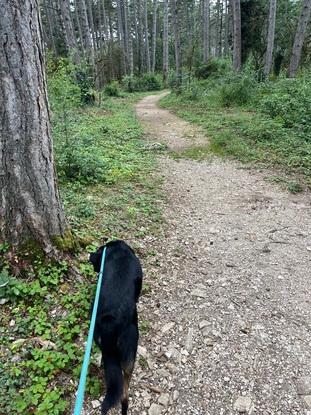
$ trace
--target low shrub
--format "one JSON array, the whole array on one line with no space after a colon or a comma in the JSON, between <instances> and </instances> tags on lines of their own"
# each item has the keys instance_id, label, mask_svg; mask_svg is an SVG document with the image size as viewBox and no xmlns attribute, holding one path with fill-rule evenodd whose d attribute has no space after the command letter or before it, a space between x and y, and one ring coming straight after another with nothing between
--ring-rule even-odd
<instances>
[{"instance_id":1,"label":"low shrub","mask_svg":"<svg viewBox=\"0 0 311 415\"><path fill-rule=\"evenodd\" d=\"M124 88L127 92L135 92L152 91L161 90L163 86L162 83L161 78L159 75L149 74L145 74L141 77L133 76L127 76L123 77L122 82L122 84Z\"/></svg>"},{"instance_id":2,"label":"low shrub","mask_svg":"<svg viewBox=\"0 0 311 415\"><path fill-rule=\"evenodd\" d=\"M246 104L251 101L254 95L256 88L257 83L255 79L251 76L243 74L235 75L231 77L227 77L224 81L219 90L220 96L220 101L223 106L228 107L236 105L242 105Z\"/></svg>"},{"instance_id":3,"label":"low shrub","mask_svg":"<svg viewBox=\"0 0 311 415\"><path fill-rule=\"evenodd\" d=\"M202 80L202 79L206 79L212 76L218 76L216 77L222 76L229 71L230 66L229 66L227 61L225 60L218 59L218 60L215 59L211 59L206 63L199 66L195 69L195 77Z\"/></svg>"},{"instance_id":4,"label":"low shrub","mask_svg":"<svg viewBox=\"0 0 311 415\"><path fill-rule=\"evenodd\" d=\"M114 97L119 97L121 92L120 89L119 83L116 81L114 81L110 83L104 88L104 92L107 96Z\"/></svg>"},{"instance_id":5,"label":"low shrub","mask_svg":"<svg viewBox=\"0 0 311 415\"><path fill-rule=\"evenodd\" d=\"M311 133L311 81L297 78L298 79L282 79L277 82L271 82L264 86L262 90L262 94L258 101L258 105L261 111L280 122L285 128L298 128L301 133ZM310 140L310 134L308 136Z\"/></svg>"}]
</instances>

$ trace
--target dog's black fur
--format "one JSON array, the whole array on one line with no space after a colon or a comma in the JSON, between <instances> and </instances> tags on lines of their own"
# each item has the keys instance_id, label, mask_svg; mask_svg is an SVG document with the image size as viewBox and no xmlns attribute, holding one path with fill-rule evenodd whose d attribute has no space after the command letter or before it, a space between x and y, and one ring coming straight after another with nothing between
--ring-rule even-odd
<instances>
[{"instance_id":1,"label":"dog's black fur","mask_svg":"<svg viewBox=\"0 0 311 415\"><path fill-rule=\"evenodd\" d=\"M114 241L106 244L106 256L103 280L101 288L94 335L95 342L101 350L104 367L106 386L106 394L102 406L102 414L104 415L121 401L122 407L121 415L126 415L128 410L128 389L136 357L139 333L138 328L138 321L136 304L140 295L142 284L142 269L140 263L133 250L124 241ZM102 246L94 253L90 255L90 261L93 265L95 271L99 273L104 246Z\"/></svg>"}]
</instances>

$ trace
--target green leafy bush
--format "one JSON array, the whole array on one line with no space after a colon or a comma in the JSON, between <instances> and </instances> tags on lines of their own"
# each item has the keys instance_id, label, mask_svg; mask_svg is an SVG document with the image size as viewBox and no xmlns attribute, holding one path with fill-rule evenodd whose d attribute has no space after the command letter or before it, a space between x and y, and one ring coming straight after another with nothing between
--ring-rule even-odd
<instances>
[{"instance_id":1,"label":"green leafy bush","mask_svg":"<svg viewBox=\"0 0 311 415\"><path fill-rule=\"evenodd\" d=\"M226 107L237 105L243 105L251 101L254 95L257 83L253 77L245 74L235 75L231 77L227 77L223 82L221 87L219 91L221 104Z\"/></svg>"},{"instance_id":2,"label":"green leafy bush","mask_svg":"<svg viewBox=\"0 0 311 415\"><path fill-rule=\"evenodd\" d=\"M217 59L219 60L213 59L211 59L206 63L199 66L195 69L195 77L199 79L206 79L212 76L215 77L215 76L219 77L224 75L224 74L230 70L229 62L225 60Z\"/></svg>"},{"instance_id":3,"label":"green leafy bush","mask_svg":"<svg viewBox=\"0 0 311 415\"><path fill-rule=\"evenodd\" d=\"M110 83L104 88L104 92L107 96L114 97L119 97L121 92L120 89L119 83L116 81L114 81Z\"/></svg>"},{"instance_id":4,"label":"green leafy bush","mask_svg":"<svg viewBox=\"0 0 311 415\"><path fill-rule=\"evenodd\" d=\"M62 114L80 106L81 102L81 90L78 84L77 84L75 76L76 68L68 59L60 59L56 62L54 61L49 61L48 72L48 88L49 100L52 111L59 114Z\"/></svg>"},{"instance_id":5,"label":"green leafy bush","mask_svg":"<svg viewBox=\"0 0 311 415\"><path fill-rule=\"evenodd\" d=\"M151 74L144 74L144 75L140 77L134 76L127 76L123 77L122 82L124 89L128 92L137 92L152 91L161 90L163 86L162 84L161 77L157 75Z\"/></svg>"},{"instance_id":6,"label":"green leafy bush","mask_svg":"<svg viewBox=\"0 0 311 415\"><path fill-rule=\"evenodd\" d=\"M311 84L310 80L298 79L282 79L276 83L271 82L262 88L262 94L258 102L261 111L280 122L286 128L296 128L300 130L300 133L311 133ZM305 138L311 141L310 134Z\"/></svg>"}]
</instances>

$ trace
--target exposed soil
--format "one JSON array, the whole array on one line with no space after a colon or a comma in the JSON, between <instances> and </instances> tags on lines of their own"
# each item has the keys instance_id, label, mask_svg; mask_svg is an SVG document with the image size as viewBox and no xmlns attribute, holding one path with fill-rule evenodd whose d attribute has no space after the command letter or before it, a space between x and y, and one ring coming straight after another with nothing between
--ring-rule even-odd
<instances>
[{"instance_id":1,"label":"exposed soil","mask_svg":"<svg viewBox=\"0 0 311 415\"><path fill-rule=\"evenodd\" d=\"M217 158L201 162L183 159L176 161L167 157L159 157L159 172L164 178L163 188L166 195L164 216L167 223L162 238L150 238L142 243L142 249L156 252L145 260L145 281L151 285L151 293L142 297L139 307L140 321L150 321L150 326L146 333L141 334L138 362L131 386L130 414L140 415L175 414L225 415L243 413L250 414L311 415L311 283L310 279L311 259L311 200L309 194L292 195L265 181L263 174L252 169L245 169L239 163L223 161ZM160 95L145 97L137 106L137 115L142 120L149 140L165 143L174 150L186 147L189 135L194 144L207 140L199 130L157 106Z\"/></svg>"}]
</instances>

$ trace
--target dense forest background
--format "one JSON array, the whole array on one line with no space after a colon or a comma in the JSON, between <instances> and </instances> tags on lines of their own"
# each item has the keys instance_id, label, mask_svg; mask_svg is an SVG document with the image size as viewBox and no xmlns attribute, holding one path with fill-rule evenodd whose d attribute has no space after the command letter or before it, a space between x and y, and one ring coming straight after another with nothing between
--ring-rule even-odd
<instances>
[{"instance_id":1,"label":"dense forest background","mask_svg":"<svg viewBox=\"0 0 311 415\"><path fill-rule=\"evenodd\" d=\"M267 77L271 72L277 77L283 69L292 77L296 75L298 62L304 67L310 64L311 32L307 25L310 12L310 1L276 0L267 1L261 0L230 1L226 0L186 0L182 1L134 0L103 1L87 0L43 0L41 7L45 43L53 57L70 57L76 64L80 64L92 74L94 84L98 89L115 79L128 84L131 76L140 76L146 73L161 73L167 85L169 73L173 78L172 71L176 72L176 82L180 82L181 78L197 74L202 77L208 75L201 66L213 59L224 59L233 60L234 68L239 70L247 65L255 69L260 77Z\"/></svg>"}]
</instances>

